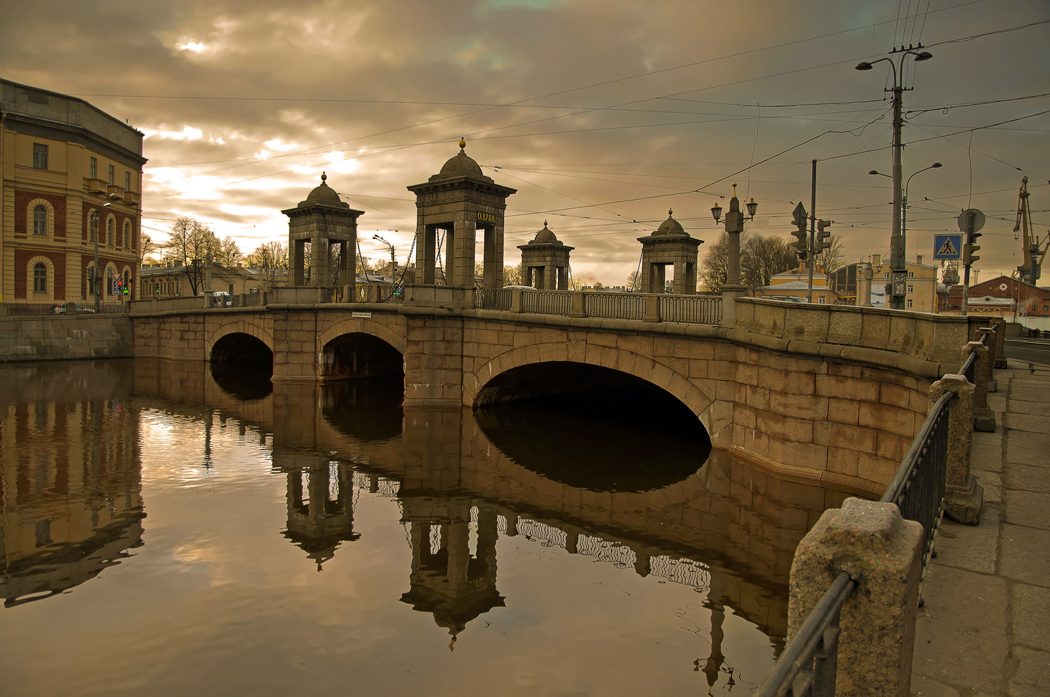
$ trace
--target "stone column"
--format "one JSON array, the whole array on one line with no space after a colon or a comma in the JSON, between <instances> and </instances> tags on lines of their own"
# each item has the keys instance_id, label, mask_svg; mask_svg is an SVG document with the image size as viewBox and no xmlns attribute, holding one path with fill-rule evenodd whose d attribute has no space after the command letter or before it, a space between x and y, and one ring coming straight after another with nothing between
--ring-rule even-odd
<instances>
[{"instance_id":1,"label":"stone column","mask_svg":"<svg viewBox=\"0 0 1050 697\"><path fill-rule=\"evenodd\" d=\"M973 425L973 407L975 388L963 375L947 374L930 387L929 399L931 407L945 392L953 392L956 396L949 405L948 444L947 450L945 510L947 515L958 522L974 525L979 523L981 508L983 501L983 491L970 472L970 455Z\"/></svg>"},{"instance_id":2,"label":"stone column","mask_svg":"<svg viewBox=\"0 0 1050 697\"><path fill-rule=\"evenodd\" d=\"M997 392L997 381L994 375L994 368L1006 369L1006 365L997 365L999 352L996 348L999 340L998 336L1001 332L996 328L1004 328L1004 325L998 325L978 329L978 339L988 347L992 356L991 362L993 370L990 371L990 377L987 381L986 388L986 392L991 393Z\"/></svg>"},{"instance_id":3,"label":"stone column","mask_svg":"<svg viewBox=\"0 0 1050 697\"><path fill-rule=\"evenodd\" d=\"M973 427L976 431L987 432L994 432L996 427L995 417L987 405L987 387L993 371L993 358L991 350L985 345L979 341L971 341L963 348L963 358L968 357L970 353L977 353L974 370Z\"/></svg>"},{"instance_id":4,"label":"stone column","mask_svg":"<svg viewBox=\"0 0 1050 697\"><path fill-rule=\"evenodd\" d=\"M917 522L903 520L896 505L850 498L840 508L826 511L798 546L790 575L789 619L788 638L792 641L816 604L840 572L845 571L859 584L841 610L835 696L840 697L872 696L889 697L909 697L916 615L918 604L923 538L922 526Z\"/></svg>"},{"instance_id":5,"label":"stone column","mask_svg":"<svg viewBox=\"0 0 1050 697\"><path fill-rule=\"evenodd\" d=\"M643 321L652 322L660 322L661 320L659 309L660 294L655 294L651 293L644 296Z\"/></svg>"},{"instance_id":6,"label":"stone column","mask_svg":"<svg viewBox=\"0 0 1050 697\"><path fill-rule=\"evenodd\" d=\"M864 307L871 307L871 291L873 276L873 271L870 263L861 263L859 269L860 273L857 282L857 306Z\"/></svg>"}]
</instances>

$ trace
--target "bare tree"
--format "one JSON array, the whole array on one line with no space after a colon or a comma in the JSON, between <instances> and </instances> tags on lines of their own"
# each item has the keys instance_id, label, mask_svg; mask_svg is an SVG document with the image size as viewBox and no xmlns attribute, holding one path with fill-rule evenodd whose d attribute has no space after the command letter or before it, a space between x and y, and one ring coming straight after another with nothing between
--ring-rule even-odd
<instances>
[{"instance_id":1,"label":"bare tree","mask_svg":"<svg viewBox=\"0 0 1050 697\"><path fill-rule=\"evenodd\" d=\"M729 242L727 233L722 232L716 241L708 247L699 266L698 275L705 290L712 293L720 292L722 287L726 282L728 275Z\"/></svg>"},{"instance_id":2,"label":"bare tree","mask_svg":"<svg viewBox=\"0 0 1050 697\"><path fill-rule=\"evenodd\" d=\"M508 265L504 266L504 285L523 285L523 272L522 265L519 264L514 266Z\"/></svg>"},{"instance_id":3,"label":"bare tree","mask_svg":"<svg viewBox=\"0 0 1050 697\"><path fill-rule=\"evenodd\" d=\"M627 289L632 291L636 290L640 290L641 282L641 275L639 271L632 271L627 278Z\"/></svg>"},{"instance_id":4,"label":"bare tree","mask_svg":"<svg viewBox=\"0 0 1050 697\"><path fill-rule=\"evenodd\" d=\"M231 236L226 236L219 244L218 250L215 259L221 265L228 268L233 268L243 259L243 255L236 242Z\"/></svg>"},{"instance_id":5,"label":"bare tree","mask_svg":"<svg viewBox=\"0 0 1050 697\"><path fill-rule=\"evenodd\" d=\"M246 258L249 265L262 270L264 283L267 290L271 290L276 284L277 278L282 270L287 272L288 266L288 251L286 246L277 241L271 241L261 245Z\"/></svg>"},{"instance_id":6,"label":"bare tree","mask_svg":"<svg viewBox=\"0 0 1050 697\"><path fill-rule=\"evenodd\" d=\"M831 235L828 239L829 243L829 247L815 255L815 269L820 268L827 274L830 275L843 266L844 244L841 238L835 235Z\"/></svg>"},{"instance_id":7,"label":"bare tree","mask_svg":"<svg viewBox=\"0 0 1050 697\"><path fill-rule=\"evenodd\" d=\"M148 235L143 235L140 237L139 250L139 261L140 267L144 262L146 257L153 253L157 248L155 244Z\"/></svg>"},{"instance_id":8,"label":"bare tree","mask_svg":"<svg viewBox=\"0 0 1050 697\"><path fill-rule=\"evenodd\" d=\"M753 235L746 237L742 245L741 256L741 282L752 290L758 287L770 285L774 275L798 266L797 257L785 238L770 236Z\"/></svg>"},{"instance_id":9,"label":"bare tree","mask_svg":"<svg viewBox=\"0 0 1050 697\"><path fill-rule=\"evenodd\" d=\"M192 218L183 217L177 219L171 231L165 253L165 258L173 261L182 266L190 284L193 294L197 295L204 281L205 268L209 261L216 258L220 243L211 229Z\"/></svg>"}]
</instances>

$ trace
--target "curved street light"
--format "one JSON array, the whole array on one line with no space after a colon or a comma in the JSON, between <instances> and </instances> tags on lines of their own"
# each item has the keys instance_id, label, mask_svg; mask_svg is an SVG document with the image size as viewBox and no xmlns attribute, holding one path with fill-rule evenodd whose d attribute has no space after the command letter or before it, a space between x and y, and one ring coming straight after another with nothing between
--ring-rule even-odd
<instances>
[{"instance_id":1,"label":"curved street light","mask_svg":"<svg viewBox=\"0 0 1050 697\"><path fill-rule=\"evenodd\" d=\"M943 166L940 162L936 162L925 168L918 170L910 175L905 184L901 210L901 246L905 257L907 256L906 249L907 242L906 231L906 226L908 202L908 193L911 179L918 174L932 169L939 168ZM868 175L876 175L893 179L888 175L884 174L875 170L871 170Z\"/></svg>"},{"instance_id":2,"label":"curved street light","mask_svg":"<svg viewBox=\"0 0 1050 697\"><path fill-rule=\"evenodd\" d=\"M894 49L893 54L901 56L896 64L891 57L883 57L871 62L864 61L855 66L858 71L870 71L876 63L887 62L891 66L893 78L893 123L892 160L893 200L893 211L891 241L891 263L892 277L890 302L893 309L904 309L904 294L900 290L905 287L905 254L902 230L902 210L903 196L902 192L901 157L902 150L901 133L903 123L902 112L902 94L904 90L899 80L904 61L907 56L912 56L915 62L922 62L932 58L933 54L923 50L920 43L918 50L911 48Z\"/></svg>"}]
</instances>

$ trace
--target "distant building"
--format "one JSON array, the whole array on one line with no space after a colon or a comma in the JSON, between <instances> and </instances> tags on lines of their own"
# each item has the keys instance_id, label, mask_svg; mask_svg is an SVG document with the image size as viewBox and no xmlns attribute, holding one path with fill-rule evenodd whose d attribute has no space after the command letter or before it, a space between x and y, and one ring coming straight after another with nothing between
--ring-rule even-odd
<instances>
[{"instance_id":1,"label":"distant building","mask_svg":"<svg viewBox=\"0 0 1050 697\"><path fill-rule=\"evenodd\" d=\"M0 255L0 303L93 302L94 260L97 245L103 302L120 300L118 286L133 289L137 286L141 216L142 148L143 134L80 99L0 79Z\"/></svg>"},{"instance_id":2,"label":"distant building","mask_svg":"<svg viewBox=\"0 0 1050 697\"><path fill-rule=\"evenodd\" d=\"M986 298L1009 301L1009 310L1004 314L995 314L1017 322L1030 329L1050 330L1050 288L1034 286L1011 277L1001 275L995 278L971 286L968 295L968 311L992 311L983 309L986 305L989 309L993 304L985 303L981 299ZM950 311L961 312L962 286L952 286L948 304ZM1004 303L1000 302L993 305L999 308L1005 307Z\"/></svg>"},{"instance_id":3,"label":"distant building","mask_svg":"<svg viewBox=\"0 0 1050 697\"><path fill-rule=\"evenodd\" d=\"M917 255L916 261L906 261L907 283L904 309L927 312L941 312L947 307L947 288L937 280L939 266L924 264L922 255ZM839 294L842 304L855 305L864 305L863 300L857 297L860 276L862 272L861 263L853 263L840 268L831 275L829 285ZM889 262L884 262L881 255L873 255L870 261L873 273L870 303L872 307L887 307L885 286L889 282L891 267Z\"/></svg>"},{"instance_id":4,"label":"distant building","mask_svg":"<svg viewBox=\"0 0 1050 697\"><path fill-rule=\"evenodd\" d=\"M771 284L754 288L755 297L765 297L789 300L807 301L810 293L809 276L809 269L803 266L797 269L791 270L776 274L771 277ZM824 305L837 304L839 297L838 293L828 286L828 279L826 274L814 270L813 278L812 303Z\"/></svg>"},{"instance_id":5,"label":"distant building","mask_svg":"<svg viewBox=\"0 0 1050 697\"><path fill-rule=\"evenodd\" d=\"M140 298L192 297L194 294L186 266L165 262L160 264L144 265L140 271ZM232 295L245 294L266 290L266 281L263 274L257 270L240 267L227 268L218 264L212 264L210 272L211 278L210 288L205 288L203 281L198 288L198 294L202 294L206 290L226 292ZM282 278L287 276L287 270L280 270Z\"/></svg>"}]
</instances>

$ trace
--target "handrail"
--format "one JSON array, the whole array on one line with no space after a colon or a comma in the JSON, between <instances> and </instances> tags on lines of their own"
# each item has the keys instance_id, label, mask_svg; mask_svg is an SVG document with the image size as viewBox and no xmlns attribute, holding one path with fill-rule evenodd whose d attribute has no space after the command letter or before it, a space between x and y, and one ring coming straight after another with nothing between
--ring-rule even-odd
<instances>
[{"instance_id":1,"label":"handrail","mask_svg":"<svg viewBox=\"0 0 1050 697\"><path fill-rule=\"evenodd\" d=\"M837 670L837 653L839 634L839 616L842 608L858 584L847 572L843 571L835 579L810 613L802 627L778 659L774 668L768 675L756 692L756 697L830 697L834 695Z\"/></svg>"}]
</instances>

